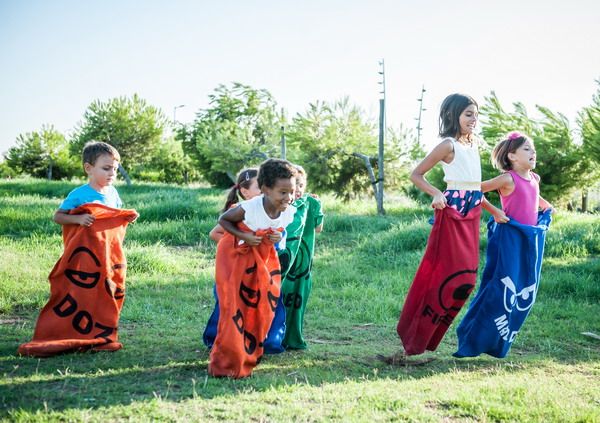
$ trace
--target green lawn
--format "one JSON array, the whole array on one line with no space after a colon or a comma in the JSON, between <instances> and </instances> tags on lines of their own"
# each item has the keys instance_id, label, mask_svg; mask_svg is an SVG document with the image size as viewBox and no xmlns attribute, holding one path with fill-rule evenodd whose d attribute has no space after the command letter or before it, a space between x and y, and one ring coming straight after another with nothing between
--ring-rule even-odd
<instances>
[{"instance_id":1,"label":"green lawn","mask_svg":"<svg viewBox=\"0 0 600 423\"><path fill-rule=\"evenodd\" d=\"M74 187L74 183L15 180L0 183L0 419L12 421L106 420L232 421L600 421L600 341L584 336L580 332L600 333L600 216L558 212L548 235L541 287L535 304L507 359L500 360L485 356L473 359L452 358L457 342L454 323L437 352L424 354L436 360L422 366L396 367L375 360L376 354L392 354L401 348L395 328L404 297L421 258L430 228L426 221L431 211L399 198L386 203L387 217L376 217L374 201L367 200L344 204L328 196L322 197L326 214L325 230L317 239L314 286L307 310L306 333L310 349L265 357L252 377L243 380L215 379L207 376L208 352L200 339L213 304L212 293L215 247L206 235L215 222L225 194L213 189L156 185L118 186L125 204L140 211L139 221L129 227L125 246L128 259L127 296L120 323L119 338L125 349L114 353L70 354L41 360L16 356L17 345L31 339L36 317L49 296L48 274L63 250L60 228L50 220L61 199ZM486 239L482 225L481 253L484 258Z\"/></svg>"}]
</instances>

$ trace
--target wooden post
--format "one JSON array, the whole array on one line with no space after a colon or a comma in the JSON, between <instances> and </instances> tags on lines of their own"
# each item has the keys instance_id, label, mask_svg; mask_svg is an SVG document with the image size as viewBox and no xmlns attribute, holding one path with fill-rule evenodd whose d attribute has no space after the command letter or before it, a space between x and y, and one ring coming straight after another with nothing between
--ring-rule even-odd
<instances>
[{"instance_id":1,"label":"wooden post","mask_svg":"<svg viewBox=\"0 0 600 423\"><path fill-rule=\"evenodd\" d=\"M281 158L286 161L286 149L285 128L284 123L285 121L284 110L282 107L281 112L281 141Z\"/></svg>"},{"instance_id":2,"label":"wooden post","mask_svg":"<svg viewBox=\"0 0 600 423\"><path fill-rule=\"evenodd\" d=\"M132 184L131 180L128 174L121 164L120 162L118 165L118 169L120 173L121 173L125 180L127 185L129 186L133 185Z\"/></svg>"},{"instance_id":3,"label":"wooden post","mask_svg":"<svg viewBox=\"0 0 600 423\"><path fill-rule=\"evenodd\" d=\"M379 135L378 170L379 169L377 194L376 192L378 215L385 215L385 211L383 206L384 192L384 149L385 127L385 99L380 99Z\"/></svg>"}]
</instances>

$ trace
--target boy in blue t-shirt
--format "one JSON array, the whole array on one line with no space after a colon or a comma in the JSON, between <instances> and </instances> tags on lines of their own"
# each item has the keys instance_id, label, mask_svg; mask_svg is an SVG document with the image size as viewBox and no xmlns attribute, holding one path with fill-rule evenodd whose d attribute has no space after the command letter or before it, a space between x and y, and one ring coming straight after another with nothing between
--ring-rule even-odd
<instances>
[{"instance_id":1,"label":"boy in blue t-shirt","mask_svg":"<svg viewBox=\"0 0 600 423\"><path fill-rule=\"evenodd\" d=\"M84 169L88 176L88 183L71 191L54 214L54 221L60 225L74 224L88 227L92 225L95 219L91 214L84 214L70 215L69 211L76 208L85 203L99 203L114 208L122 208L122 202L117 191L112 184L115 180L120 159L118 151L112 146L103 142L92 141L85 144L82 155Z\"/></svg>"}]
</instances>

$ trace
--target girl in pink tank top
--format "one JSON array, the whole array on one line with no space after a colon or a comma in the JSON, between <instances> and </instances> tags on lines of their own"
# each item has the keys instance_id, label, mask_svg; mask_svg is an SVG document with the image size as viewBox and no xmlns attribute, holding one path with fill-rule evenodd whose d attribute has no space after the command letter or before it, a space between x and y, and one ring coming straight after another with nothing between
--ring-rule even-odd
<instances>
[{"instance_id":1,"label":"girl in pink tank top","mask_svg":"<svg viewBox=\"0 0 600 423\"><path fill-rule=\"evenodd\" d=\"M495 167L505 172L499 176L487 181L482 182L482 191L486 192L495 190L499 192L503 210L508 217L526 225L537 225L538 210L552 208L551 204L540 196L539 183L540 177L532 171L536 164L536 152L532 139L518 132L511 132L493 148L492 160Z\"/></svg>"}]
</instances>

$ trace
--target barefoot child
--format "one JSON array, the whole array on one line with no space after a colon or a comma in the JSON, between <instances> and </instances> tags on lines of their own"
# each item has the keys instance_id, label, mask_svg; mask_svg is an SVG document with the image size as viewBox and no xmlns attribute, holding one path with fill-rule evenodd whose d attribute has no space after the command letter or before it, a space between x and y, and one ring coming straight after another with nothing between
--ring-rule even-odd
<instances>
[{"instance_id":1,"label":"barefoot child","mask_svg":"<svg viewBox=\"0 0 600 423\"><path fill-rule=\"evenodd\" d=\"M101 350L115 351L123 346L118 341L117 328L125 294L125 275L126 263L122 245L127 224L134 221L139 215L133 210L121 210L122 204L118 194L113 185L120 157L115 148L103 142L89 142L83 148L83 167L89 178L88 183L72 191L62 203L54 216L54 221L63 225L64 252L50 274L51 293L49 301L40 313L32 341L21 345L18 350L19 354L40 357L44 357L72 351Z\"/></svg>"},{"instance_id":2,"label":"barefoot child","mask_svg":"<svg viewBox=\"0 0 600 423\"><path fill-rule=\"evenodd\" d=\"M225 232L217 247L216 264L217 295L219 299L219 317L217 335L211 350L208 371L210 375L238 378L250 376L263 354L264 345L280 295L281 275L279 261L273 244L281 240L281 232L293 219L295 209L291 204L294 198L296 171L288 161L276 159L269 159L262 163L259 170L258 183L263 194L246 201L242 201L238 206L223 213L219 221Z\"/></svg>"}]
</instances>

